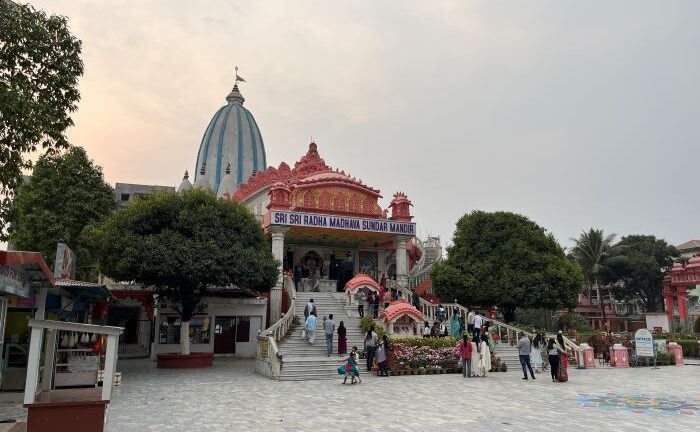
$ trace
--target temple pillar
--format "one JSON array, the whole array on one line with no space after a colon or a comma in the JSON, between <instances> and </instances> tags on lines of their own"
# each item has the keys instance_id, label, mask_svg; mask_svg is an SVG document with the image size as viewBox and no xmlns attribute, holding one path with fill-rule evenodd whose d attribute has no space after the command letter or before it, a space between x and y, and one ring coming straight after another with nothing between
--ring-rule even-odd
<instances>
[{"instance_id":1,"label":"temple pillar","mask_svg":"<svg viewBox=\"0 0 700 432\"><path fill-rule=\"evenodd\" d=\"M411 237L398 235L400 236L396 236L396 281L399 286L406 288L408 288L408 263L407 250L406 246Z\"/></svg>"},{"instance_id":2,"label":"temple pillar","mask_svg":"<svg viewBox=\"0 0 700 432\"><path fill-rule=\"evenodd\" d=\"M278 277L277 282L270 292L270 322L268 326L279 320L282 314L282 295L284 279L283 274L284 246L284 239L289 227L279 226L270 226L268 230L271 236L272 244L272 254L277 262L278 270Z\"/></svg>"},{"instance_id":3,"label":"temple pillar","mask_svg":"<svg viewBox=\"0 0 700 432\"><path fill-rule=\"evenodd\" d=\"M669 322L669 326L671 326L673 322L673 294L669 292L666 292L662 295L664 295L664 301L666 312Z\"/></svg>"},{"instance_id":4,"label":"temple pillar","mask_svg":"<svg viewBox=\"0 0 700 432\"><path fill-rule=\"evenodd\" d=\"M687 306L687 286L677 286L676 289L677 298L679 314L679 317L682 323L685 324L685 319L686 321L688 317Z\"/></svg>"}]
</instances>

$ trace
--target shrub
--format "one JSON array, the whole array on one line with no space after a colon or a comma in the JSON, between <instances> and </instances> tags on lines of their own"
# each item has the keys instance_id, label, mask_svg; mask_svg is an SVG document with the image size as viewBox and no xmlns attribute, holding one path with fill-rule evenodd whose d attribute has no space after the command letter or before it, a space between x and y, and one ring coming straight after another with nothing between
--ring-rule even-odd
<instances>
[{"instance_id":1,"label":"shrub","mask_svg":"<svg viewBox=\"0 0 700 432\"><path fill-rule=\"evenodd\" d=\"M675 357L673 356L669 353L665 352L657 352L657 364L660 365L670 365L675 363Z\"/></svg>"},{"instance_id":2,"label":"shrub","mask_svg":"<svg viewBox=\"0 0 700 432\"><path fill-rule=\"evenodd\" d=\"M399 343L404 344L408 346L419 347L427 346L433 348L452 348L456 346L457 342L454 338L450 337L436 338L423 338L415 337L413 338L390 338L390 343L394 344Z\"/></svg>"},{"instance_id":3,"label":"shrub","mask_svg":"<svg viewBox=\"0 0 700 432\"><path fill-rule=\"evenodd\" d=\"M683 357L699 357L699 352L698 341L693 339L694 340L676 340L677 343L682 346L683 352Z\"/></svg>"},{"instance_id":4,"label":"shrub","mask_svg":"<svg viewBox=\"0 0 700 432\"><path fill-rule=\"evenodd\" d=\"M366 316L361 319L361 328L364 333L366 333L371 328L376 328L375 323L372 317Z\"/></svg>"}]
</instances>

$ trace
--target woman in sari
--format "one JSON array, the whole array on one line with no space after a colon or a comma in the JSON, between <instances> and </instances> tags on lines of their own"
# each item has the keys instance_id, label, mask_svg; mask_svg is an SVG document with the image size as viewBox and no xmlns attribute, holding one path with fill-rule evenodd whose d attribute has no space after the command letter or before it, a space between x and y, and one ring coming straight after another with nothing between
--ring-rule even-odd
<instances>
[{"instance_id":1,"label":"woman in sari","mask_svg":"<svg viewBox=\"0 0 700 432\"><path fill-rule=\"evenodd\" d=\"M339 325L337 330L338 336L338 352L341 357L347 353L347 336L346 338L347 331L342 320Z\"/></svg>"},{"instance_id":2,"label":"woman in sari","mask_svg":"<svg viewBox=\"0 0 700 432\"><path fill-rule=\"evenodd\" d=\"M488 336L488 340L487 341L491 352L495 352L495 343L494 334L496 330L496 327L492 325L492 321L488 321L485 326L485 332Z\"/></svg>"},{"instance_id":3,"label":"woman in sari","mask_svg":"<svg viewBox=\"0 0 700 432\"><path fill-rule=\"evenodd\" d=\"M307 339L309 344L313 345L315 340L316 328L317 323L316 316L311 313L307 318L304 326L307 333Z\"/></svg>"},{"instance_id":4,"label":"woman in sari","mask_svg":"<svg viewBox=\"0 0 700 432\"><path fill-rule=\"evenodd\" d=\"M479 366L480 358L479 343L471 341L472 350L471 351L471 366L472 364L471 373L472 378L477 376L477 371L481 367ZM469 335L464 334L469 339Z\"/></svg>"},{"instance_id":5,"label":"woman in sari","mask_svg":"<svg viewBox=\"0 0 700 432\"><path fill-rule=\"evenodd\" d=\"M530 355L530 359L532 366L536 373L540 373L542 371L543 361L541 350L544 344L544 340L540 334L537 334L534 338L532 342L531 350Z\"/></svg>"},{"instance_id":6,"label":"woman in sari","mask_svg":"<svg viewBox=\"0 0 700 432\"><path fill-rule=\"evenodd\" d=\"M560 331L557 336L557 343L559 350L559 368L557 376L557 380L560 382L564 382L568 381L568 371L567 373L568 365L568 357L566 348L563 337L563 333Z\"/></svg>"},{"instance_id":7,"label":"woman in sari","mask_svg":"<svg viewBox=\"0 0 700 432\"><path fill-rule=\"evenodd\" d=\"M461 327L458 316L455 314L453 314L450 321L450 335L456 340L460 340L461 338Z\"/></svg>"},{"instance_id":8,"label":"woman in sari","mask_svg":"<svg viewBox=\"0 0 700 432\"><path fill-rule=\"evenodd\" d=\"M482 333L479 348L480 359L479 360L479 371L482 377L486 377L491 368L491 355L488 340L489 339L487 334Z\"/></svg>"}]
</instances>

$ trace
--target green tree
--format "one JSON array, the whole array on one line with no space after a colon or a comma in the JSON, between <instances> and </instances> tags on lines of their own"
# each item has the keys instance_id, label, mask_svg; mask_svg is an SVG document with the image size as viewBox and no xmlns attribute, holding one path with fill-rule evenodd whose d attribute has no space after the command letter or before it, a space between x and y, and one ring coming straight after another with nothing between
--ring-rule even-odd
<instances>
[{"instance_id":1,"label":"green tree","mask_svg":"<svg viewBox=\"0 0 700 432\"><path fill-rule=\"evenodd\" d=\"M69 146L64 131L73 124L69 113L76 111L79 99L78 78L83 74L83 65L80 56L82 43L69 32L67 18L59 16L49 16L29 5L21 5L9 0L0 0L0 196L2 200L0 215L0 237L5 232L6 216L4 211L21 181L22 170L31 168L32 164L27 154L35 151L40 146L50 153Z\"/></svg>"},{"instance_id":2,"label":"green tree","mask_svg":"<svg viewBox=\"0 0 700 432\"><path fill-rule=\"evenodd\" d=\"M647 312L655 312L661 307L661 285L664 274L670 270L675 259L679 254L675 247L662 240L650 235L630 235L622 238L615 246L615 251L606 262L609 269L605 272L605 276L613 285L613 293L616 298L628 300L639 299Z\"/></svg>"},{"instance_id":3,"label":"green tree","mask_svg":"<svg viewBox=\"0 0 700 432\"><path fill-rule=\"evenodd\" d=\"M243 204L217 198L209 191L193 190L184 194L168 193L151 194L131 202L126 208L114 213L100 224L91 228L91 235L99 245L101 270L109 277L123 281L133 281L145 287L153 287L159 295L178 305L176 309L181 319L181 354L189 354L189 320L200 309L202 300L210 286L226 287L233 286L266 292L276 283L278 274L277 264L265 239L260 224Z\"/></svg>"},{"instance_id":4,"label":"green tree","mask_svg":"<svg viewBox=\"0 0 700 432\"><path fill-rule=\"evenodd\" d=\"M87 243L81 239L81 234L87 225L101 220L117 207L112 187L104 181L102 169L91 161L82 147L71 147L63 154L45 154L39 158L27 183L21 186L8 211L9 229L9 239L18 249L41 251L48 263L54 262L57 243L64 242L77 254L77 277L84 280L96 280L97 274L95 266L96 262L93 252Z\"/></svg>"},{"instance_id":5,"label":"green tree","mask_svg":"<svg viewBox=\"0 0 700 432\"><path fill-rule=\"evenodd\" d=\"M431 275L437 294L448 300L454 299L463 304L495 305L502 309L506 322L512 322L517 308L573 308L584 278L578 264L566 259L564 251L551 235L524 216L508 212L493 212L475 211L464 216L458 221L452 244L448 249L448 259L436 264Z\"/></svg>"},{"instance_id":6,"label":"green tree","mask_svg":"<svg viewBox=\"0 0 700 432\"><path fill-rule=\"evenodd\" d=\"M575 243L574 247L570 253L579 264L583 272L585 281L586 294L590 301L592 291L595 291L600 309L601 309L604 320L606 314L604 304L604 300L601 296L601 276L602 272L605 267L605 261L611 252L612 244L616 235L614 234L605 235L603 230L590 228L588 232L582 232L577 239L572 239Z\"/></svg>"}]
</instances>

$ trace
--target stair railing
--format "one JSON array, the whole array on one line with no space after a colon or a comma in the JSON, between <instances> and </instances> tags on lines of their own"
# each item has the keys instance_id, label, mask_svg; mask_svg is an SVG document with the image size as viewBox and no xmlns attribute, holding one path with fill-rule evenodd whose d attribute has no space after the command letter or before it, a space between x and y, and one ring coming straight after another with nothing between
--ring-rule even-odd
<instances>
[{"instance_id":1,"label":"stair railing","mask_svg":"<svg viewBox=\"0 0 700 432\"><path fill-rule=\"evenodd\" d=\"M486 318L486 321L490 321L495 328L501 342L508 343L512 345L517 343L519 333L523 333L529 337L535 337L534 333L528 331L492 318ZM443 304L446 311L446 316L449 320L454 314L462 318L466 324L469 310L456 302ZM419 297L419 311L430 321L435 321L438 305L433 304ZM413 292L409 289L396 283L395 281L394 280L390 286L394 289L398 286L400 293L404 299L413 304ZM580 346L564 335L564 340L565 346L573 351L579 361L582 353ZM547 334L548 337L554 337L557 335L551 334Z\"/></svg>"},{"instance_id":2,"label":"stair railing","mask_svg":"<svg viewBox=\"0 0 700 432\"><path fill-rule=\"evenodd\" d=\"M290 301L289 307L282 317L266 329L260 331L257 337L256 362L256 372L274 379L279 379L283 362L283 356L279 349L277 342L281 340L289 331L295 319L295 304L296 292L293 280L288 276L283 276L283 290L288 294Z\"/></svg>"}]
</instances>

